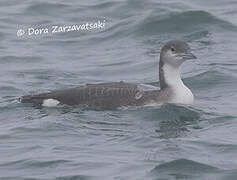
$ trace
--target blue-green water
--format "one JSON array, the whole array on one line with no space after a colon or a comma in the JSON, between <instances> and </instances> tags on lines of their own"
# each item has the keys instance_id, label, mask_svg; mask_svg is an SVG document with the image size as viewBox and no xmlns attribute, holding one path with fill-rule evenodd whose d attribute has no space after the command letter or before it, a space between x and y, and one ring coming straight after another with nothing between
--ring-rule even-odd
<instances>
[{"instance_id":1,"label":"blue-green water","mask_svg":"<svg viewBox=\"0 0 237 180\"><path fill-rule=\"evenodd\" d=\"M129 0L106 1L106 0L81 1L11 0L1 0L0 5L0 179L7 180L36 180L109 179L128 180L149 179L154 180L174 179L225 180L237 179L237 110L237 2L229 0L194 1L186 0L157 1ZM107 82L124 80L129 82L146 83L158 86L158 57L161 46L170 39L184 39L189 43L198 59L185 63L182 67L184 82L193 92L195 96L195 103L192 107L170 105L132 110L100 111L86 111L76 108L45 108L39 109L26 105L17 103L16 99L23 95L76 86L88 83ZM30 28L48 28L54 25L77 25L89 22L105 21L105 26L101 29L85 30L55 34L27 35L17 36L18 29L26 30Z\"/></svg>"}]
</instances>

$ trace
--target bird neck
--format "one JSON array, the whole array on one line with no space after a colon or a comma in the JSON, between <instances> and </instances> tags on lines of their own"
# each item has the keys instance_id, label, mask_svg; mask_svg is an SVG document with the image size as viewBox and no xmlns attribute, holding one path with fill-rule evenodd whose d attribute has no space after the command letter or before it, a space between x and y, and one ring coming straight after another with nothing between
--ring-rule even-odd
<instances>
[{"instance_id":1,"label":"bird neck","mask_svg":"<svg viewBox=\"0 0 237 180\"><path fill-rule=\"evenodd\" d=\"M169 96L169 98L168 102L171 103L191 104L193 104L194 100L194 97L190 89L186 86L184 84L181 78L180 73L180 68L178 67L174 67L166 63L164 65L162 61L160 63L160 73L159 71L160 84L161 90L169 89L172 91L166 91L168 92L167 96Z\"/></svg>"},{"instance_id":2,"label":"bird neck","mask_svg":"<svg viewBox=\"0 0 237 180\"><path fill-rule=\"evenodd\" d=\"M180 68L178 67L174 67L166 63L162 63L164 62L161 59L159 66L159 74L160 84L160 88L163 89L168 88L166 87L176 88L184 86L183 82L181 78L180 72Z\"/></svg>"}]
</instances>

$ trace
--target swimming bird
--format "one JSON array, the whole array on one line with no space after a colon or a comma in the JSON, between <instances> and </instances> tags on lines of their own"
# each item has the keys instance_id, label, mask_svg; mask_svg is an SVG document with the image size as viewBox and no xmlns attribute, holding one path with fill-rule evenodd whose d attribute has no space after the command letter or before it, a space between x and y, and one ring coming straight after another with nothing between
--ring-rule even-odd
<instances>
[{"instance_id":1,"label":"swimming bird","mask_svg":"<svg viewBox=\"0 0 237 180\"><path fill-rule=\"evenodd\" d=\"M169 103L186 104L193 104L194 100L193 94L189 88L182 81L180 73L180 65L187 60L196 58L191 52L189 45L185 41L179 40L173 40L166 43L161 49L159 67L159 73L160 89L143 90L141 85L123 82L124 81L117 82L94 84L88 84L78 87L69 89L52 91L53 92L24 96L20 98L20 102L25 103L31 103L38 106L43 106L50 107L62 104L72 106L77 105L94 109L114 109L123 107L140 106L152 106Z\"/></svg>"}]
</instances>

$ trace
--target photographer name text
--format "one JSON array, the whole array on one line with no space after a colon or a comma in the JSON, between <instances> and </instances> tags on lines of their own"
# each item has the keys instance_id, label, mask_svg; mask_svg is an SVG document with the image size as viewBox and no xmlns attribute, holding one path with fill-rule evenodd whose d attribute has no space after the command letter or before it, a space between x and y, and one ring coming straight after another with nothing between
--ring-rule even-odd
<instances>
[{"instance_id":1,"label":"photographer name text","mask_svg":"<svg viewBox=\"0 0 237 180\"><path fill-rule=\"evenodd\" d=\"M99 21L92 23L86 23L78 25L68 25L64 26L54 25L50 27L40 28L35 28L31 27L26 30L20 29L17 32L17 36L24 36L22 35L34 36L48 34L64 33L69 32L82 31L86 31L98 29L102 29L105 28L105 20L103 21Z\"/></svg>"}]
</instances>

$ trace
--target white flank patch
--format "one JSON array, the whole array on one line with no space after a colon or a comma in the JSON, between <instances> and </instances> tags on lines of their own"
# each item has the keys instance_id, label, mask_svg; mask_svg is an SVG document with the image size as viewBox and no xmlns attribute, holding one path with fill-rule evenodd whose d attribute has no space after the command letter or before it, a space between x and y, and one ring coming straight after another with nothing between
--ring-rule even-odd
<instances>
[{"instance_id":1,"label":"white flank patch","mask_svg":"<svg viewBox=\"0 0 237 180\"><path fill-rule=\"evenodd\" d=\"M53 107L57 106L60 102L58 100L52 99L45 99L42 104L42 106L49 107Z\"/></svg>"}]
</instances>

